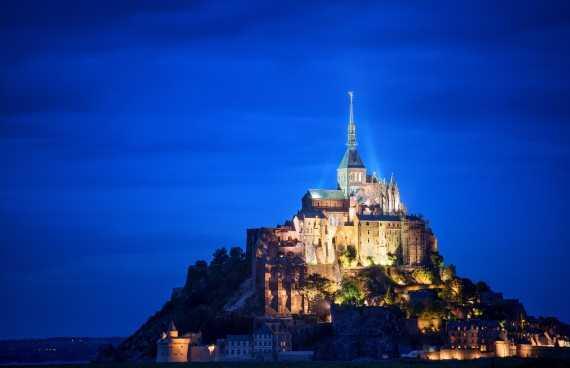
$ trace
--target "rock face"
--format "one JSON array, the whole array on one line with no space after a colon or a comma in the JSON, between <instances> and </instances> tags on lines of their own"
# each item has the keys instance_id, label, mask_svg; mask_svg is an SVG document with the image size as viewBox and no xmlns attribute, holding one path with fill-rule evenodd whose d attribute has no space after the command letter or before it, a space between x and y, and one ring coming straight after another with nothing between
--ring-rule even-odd
<instances>
[{"instance_id":1,"label":"rock face","mask_svg":"<svg viewBox=\"0 0 570 368\"><path fill-rule=\"evenodd\" d=\"M347 361L357 359L380 359L399 356L398 342L404 333L402 329L403 324L403 317L397 309L378 307L364 307L338 306L334 305L332 309L332 337L319 346L316 352L317 359L330 360L342 360Z\"/></svg>"}]
</instances>

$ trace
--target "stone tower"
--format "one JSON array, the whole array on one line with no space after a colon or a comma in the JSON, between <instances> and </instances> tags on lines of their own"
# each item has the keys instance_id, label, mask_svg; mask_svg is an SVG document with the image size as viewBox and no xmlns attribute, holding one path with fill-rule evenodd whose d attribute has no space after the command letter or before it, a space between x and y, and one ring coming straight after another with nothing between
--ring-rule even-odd
<instances>
[{"instance_id":1,"label":"stone tower","mask_svg":"<svg viewBox=\"0 0 570 368\"><path fill-rule=\"evenodd\" d=\"M157 342L157 356L156 361L159 363L183 363L188 362L188 356L189 346L191 342L191 338L188 336L179 336L179 333L174 324L174 321L171 321L168 332L163 332L161 337Z\"/></svg>"},{"instance_id":2,"label":"stone tower","mask_svg":"<svg viewBox=\"0 0 570 368\"><path fill-rule=\"evenodd\" d=\"M347 140L347 147L343 157L337 169L337 181L339 189L341 190L348 196L357 191L362 185L366 183L366 169L362 160L357 150L356 129L354 120L353 103L353 92L349 90L349 118Z\"/></svg>"}]
</instances>

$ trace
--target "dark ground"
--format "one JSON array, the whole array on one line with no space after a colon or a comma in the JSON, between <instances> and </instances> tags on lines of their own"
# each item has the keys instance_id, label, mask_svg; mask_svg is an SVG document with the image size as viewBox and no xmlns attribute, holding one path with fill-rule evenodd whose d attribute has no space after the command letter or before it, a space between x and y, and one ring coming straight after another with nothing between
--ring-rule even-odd
<instances>
[{"instance_id":1,"label":"dark ground","mask_svg":"<svg viewBox=\"0 0 570 368\"><path fill-rule=\"evenodd\" d=\"M530 359L478 359L480 360L460 361L438 361L394 360L378 362L301 362L293 363L289 362L275 363L254 363L236 362L232 363L228 362L210 363L188 363L194 366L205 368L320 368L403 368L407 367L414 368L432 368L445 367L450 368L454 367L465 368L477 367L492 368L534 368L538 367L553 368L570 368L570 360ZM116 364L56 365L44 365L36 366L32 365L16 367L59 367L72 368L76 367L81 368L120 368L143 367L153 368L158 367L179 367L189 365L185 363L174 364L130 363L118 363Z\"/></svg>"},{"instance_id":2,"label":"dark ground","mask_svg":"<svg viewBox=\"0 0 570 368\"><path fill-rule=\"evenodd\" d=\"M94 338L86 337L57 337L55 338L31 339L5 340L0 340L0 365L11 364L49 364L49 362L88 362L93 360L101 346L106 345L117 345L125 338L115 337Z\"/></svg>"}]
</instances>

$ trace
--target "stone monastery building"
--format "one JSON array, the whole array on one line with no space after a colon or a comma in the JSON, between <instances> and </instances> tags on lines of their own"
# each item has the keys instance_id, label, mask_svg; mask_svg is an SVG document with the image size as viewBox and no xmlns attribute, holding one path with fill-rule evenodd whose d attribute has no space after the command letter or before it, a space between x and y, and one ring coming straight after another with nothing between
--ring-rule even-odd
<instances>
[{"instance_id":1,"label":"stone monastery building","mask_svg":"<svg viewBox=\"0 0 570 368\"><path fill-rule=\"evenodd\" d=\"M373 264L409 268L422 267L430 262L430 253L437 252L437 240L426 222L421 217L409 215L401 199L398 185L393 175L388 180L369 173L357 149L356 128L353 110L353 93L349 92L350 99L348 129L346 148L336 172L337 189L309 189L303 197L301 209L291 220L276 228L247 229L247 250L252 260L252 268L259 305L267 316L282 316L307 313L307 306L300 290L307 275L317 273L334 281L340 282L343 273Z\"/></svg>"}]
</instances>

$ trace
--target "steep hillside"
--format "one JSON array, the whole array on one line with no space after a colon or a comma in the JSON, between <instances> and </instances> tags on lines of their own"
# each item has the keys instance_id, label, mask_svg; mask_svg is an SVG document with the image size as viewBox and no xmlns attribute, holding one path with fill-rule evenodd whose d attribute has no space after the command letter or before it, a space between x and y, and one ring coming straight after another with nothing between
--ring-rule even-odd
<instances>
[{"instance_id":1,"label":"steep hillside","mask_svg":"<svg viewBox=\"0 0 570 368\"><path fill-rule=\"evenodd\" d=\"M147 320L138 330L115 349L108 348L99 354L99 360L153 360L156 353L156 342L171 321L175 321L177 326L182 333L203 331L203 341L209 343L214 342L216 338L231 333L241 333L251 328L251 320L247 300L241 300L241 308L235 308L231 311L225 311L224 306L234 300L238 300L244 289L239 287L247 283L248 263L242 249L234 246L229 252L224 248L216 250L210 263L199 261L188 268L187 278L184 287L174 293L173 297L156 313Z\"/></svg>"}]
</instances>

